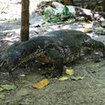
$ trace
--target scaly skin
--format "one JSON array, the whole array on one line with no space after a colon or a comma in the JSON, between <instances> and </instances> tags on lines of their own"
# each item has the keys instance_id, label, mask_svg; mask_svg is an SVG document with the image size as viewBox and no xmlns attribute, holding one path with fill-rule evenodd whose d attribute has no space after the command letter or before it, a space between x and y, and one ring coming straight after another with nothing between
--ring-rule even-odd
<instances>
[{"instance_id":1,"label":"scaly skin","mask_svg":"<svg viewBox=\"0 0 105 105\"><path fill-rule=\"evenodd\" d=\"M16 68L25 62L30 61L28 60L34 59L38 60L40 62L48 63L52 63L54 67L54 71L52 75L52 77L58 77L62 75L63 69L64 64L69 63L73 61L74 61L80 57L80 55L82 48L84 48L101 51L105 57L105 45L101 42L91 39L91 37L90 37L84 33L79 31L71 30L58 30L60 31L55 31L49 32L46 34L45 35L36 37L29 40L28 41L15 44L10 47L5 54L6 56L4 57L8 62L9 67L13 69L12 70L16 69Z\"/></svg>"}]
</instances>

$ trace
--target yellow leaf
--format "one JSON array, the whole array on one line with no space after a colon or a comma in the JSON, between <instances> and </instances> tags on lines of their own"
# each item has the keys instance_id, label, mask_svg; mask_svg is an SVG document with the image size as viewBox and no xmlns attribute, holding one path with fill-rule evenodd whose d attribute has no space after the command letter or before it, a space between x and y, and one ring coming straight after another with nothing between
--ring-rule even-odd
<instances>
[{"instance_id":1,"label":"yellow leaf","mask_svg":"<svg viewBox=\"0 0 105 105\"><path fill-rule=\"evenodd\" d=\"M49 81L47 79L43 79L43 80L33 85L34 88L40 89L44 87L49 84Z\"/></svg>"},{"instance_id":2,"label":"yellow leaf","mask_svg":"<svg viewBox=\"0 0 105 105\"><path fill-rule=\"evenodd\" d=\"M70 79L67 77L62 77L58 79L61 80L62 80L62 81Z\"/></svg>"},{"instance_id":3,"label":"yellow leaf","mask_svg":"<svg viewBox=\"0 0 105 105\"><path fill-rule=\"evenodd\" d=\"M74 23L75 21L75 19L70 19L69 21L70 23Z\"/></svg>"},{"instance_id":4,"label":"yellow leaf","mask_svg":"<svg viewBox=\"0 0 105 105\"><path fill-rule=\"evenodd\" d=\"M47 32L47 30L46 29L42 29L42 32Z\"/></svg>"},{"instance_id":5,"label":"yellow leaf","mask_svg":"<svg viewBox=\"0 0 105 105\"><path fill-rule=\"evenodd\" d=\"M74 73L74 70L72 69L66 69L66 74L71 75L75 74Z\"/></svg>"},{"instance_id":6,"label":"yellow leaf","mask_svg":"<svg viewBox=\"0 0 105 105\"><path fill-rule=\"evenodd\" d=\"M92 31L92 29L83 29L82 31L85 33L93 32Z\"/></svg>"},{"instance_id":7,"label":"yellow leaf","mask_svg":"<svg viewBox=\"0 0 105 105\"><path fill-rule=\"evenodd\" d=\"M77 77L73 76L70 78L73 80L80 80L84 79L84 76L75 76Z\"/></svg>"},{"instance_id":8,"label":"yellow leaf","mask_svg":"<svg viewBox=\"0 0 105 105\"><path fill-rule=\"evenodd\" d=\"M0 88L0 92L4 91L4 89L2 88Z\"/></svg>"},{"instance_id":9,"label":"yellow leaf","mask_svg":"<svg viewBox=\"0 0 105 105\"><path fill-rule=\"evenodd\" d=\"M23 77L27 76L24 74L19 75L22 77Z\"/></svg>"},{"instance_id":10,"label":"yellow leaf","mask_svg":"<svg viewBox=\"0 0 105 105\"><path fill-rule=\"evenodd\" d=\"M45 65L45 63L43 62L40 64Z\"/></svg>"}]
</instances>

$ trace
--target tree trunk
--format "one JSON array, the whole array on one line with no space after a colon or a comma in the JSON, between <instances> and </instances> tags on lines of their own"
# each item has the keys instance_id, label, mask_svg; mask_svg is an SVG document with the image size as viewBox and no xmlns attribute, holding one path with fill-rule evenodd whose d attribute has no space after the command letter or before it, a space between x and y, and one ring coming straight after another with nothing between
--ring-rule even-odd
<instances>
[{"instance_id":1,"label":"tree trunk","mask_svg":"<svg viewBox=\"0 0 105 105\"><path fill-rule=\"evenodd\" d=\"M20 33L21 41L24 41L29 40L29 0L22 0L22 5L21 18L21 32Z\"/></svg>"},{"instance_id":2,"label":"tree trunk","mask_svg":"<svg viewBox=\"0 0 105 105\"><path fill-rule=\"evenodd\" d=\"M82 8L84 8L84 0L82 0Z\"/></svg>"},{"instance_id":3,"label":"tree trunk","mask_svg":"<svg viewBox=\"0 0 105 105\"><path fill-rule=\"evenodd\" d=\"M89 0L88 6L90 10L91 8L92 10L92 0Z\"/></svg>"},{"instance_id":4,"label":"tree trunk","mask_svg":"<svg viewBox=\"0 0 105 105\"><path fill-rule=\"evenodd\" d=\"M103 0L102 4L103 10L104 13L105 11L105 0Z\"/></svg>"},{"instance_id":5,"label":"tree trunk","mask_svg":"<svg viewBox=\"0 0 105 105\"><path fill-rule=\"evenodd\" d=\"M74 5L74 4L73 0L61 0L61 2L65 5Z\"/></svg>"}]
</instances>

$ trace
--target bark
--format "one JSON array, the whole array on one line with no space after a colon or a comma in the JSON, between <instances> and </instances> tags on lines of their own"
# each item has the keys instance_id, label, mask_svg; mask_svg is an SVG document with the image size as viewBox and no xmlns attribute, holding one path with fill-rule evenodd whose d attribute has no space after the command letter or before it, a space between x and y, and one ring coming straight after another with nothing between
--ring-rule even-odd
<instances>
[{"instance_id":1,"label":"bark","mask_svg":"<svg viewBox=\"0 0 105 105\"><path fill-rule=\"evenodd\" d=\"M103 0L102 4L103 10L104 13L105 11L105 0Z\"/></svg>"},{"instance_id":2,"label":"bark","mask_svg":"<svg viewBox=\"0 0 105 105\"><path fill-rule=\"evenodd\" d=\"M82 0L82 8L84 8L84 0Z\"/></svg>"},{"instance_id":3,"label":"bark","mask_svg":"<svg viewBox=\"0 0 105 105\"><path fill-rule=\"evenodd\" d=\"M21 41L24 41L29 40L29 0L22 0L22 5L21 18L21 32L20 33Z\"/></svg>"},{"instance_id":4,"label":"bark","mask_svg":"<svg viewBox=\"0 0 105 105\"><path fill-rule=\"evenodd\" d=\"M92 0L89 0L88 7L90 9L92 9Z\"/></svg>"},{"instance_id":5,"label":"bark","mask_svg":"<svg viewBox=\"0 0 105 105\"><path fill-rule=\"evenodd\" d=\"M61 2L65 5L74 5L74 4L73 0L61 0Z\"/></svg>"}]
</instances>

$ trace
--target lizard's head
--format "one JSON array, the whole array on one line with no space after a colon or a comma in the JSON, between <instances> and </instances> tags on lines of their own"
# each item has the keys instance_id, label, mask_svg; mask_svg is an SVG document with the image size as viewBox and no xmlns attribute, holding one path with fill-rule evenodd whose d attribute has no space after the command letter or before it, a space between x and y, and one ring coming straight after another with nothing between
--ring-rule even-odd
<instances>
[{"instance_id":1,"label":"lizard's head","mask_svg":"<svg viewBox=\"0 0 105 105\"><path fill-rule=\"evenodd\" d=\"M22 55L22 51L18 50L14 51L11 55L8 60L8 64L10 68L11 68L15 67L18 63Z\"/></svg>"}]
</instances>

